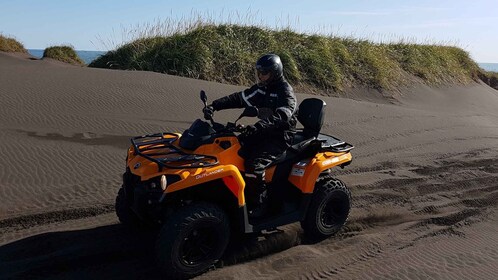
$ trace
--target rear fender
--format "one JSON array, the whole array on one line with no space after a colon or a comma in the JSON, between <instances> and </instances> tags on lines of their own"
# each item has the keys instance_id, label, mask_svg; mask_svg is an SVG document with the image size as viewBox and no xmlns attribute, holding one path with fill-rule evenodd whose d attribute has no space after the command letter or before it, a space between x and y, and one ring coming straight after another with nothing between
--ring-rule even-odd
<instances>
[{"instance_id":1,"label":"rear fender","mask_svg":"<svg viewBox=\"0 0 498 280\"><path fill-rule=\"evenodd\" d=\"M324 152L322 153L318 153L314 158L306 159L294 164L289 175L288 180L304 193L312 193L314 190L315 183L321 173L326 170L334 167L349 163L352 159L352 156L350 152L344 153Z\"/></svg>"}]
</instances>

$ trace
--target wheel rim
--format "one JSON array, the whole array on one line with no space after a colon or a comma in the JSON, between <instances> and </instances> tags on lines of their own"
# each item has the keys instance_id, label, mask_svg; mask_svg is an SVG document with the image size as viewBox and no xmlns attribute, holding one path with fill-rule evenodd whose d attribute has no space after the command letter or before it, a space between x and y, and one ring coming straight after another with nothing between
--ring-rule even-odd
<instances>
[{"instance_id":1,"label":"wheel rim","mask_svg":"<svg viewBox=\"0 0 498 280\"><path fill-rule=\"evenodd\" d=\"M221 241L220 237L215 228L211 226L212 227L207 227L195 228L191 230L187 236L183 239L179 249L180 255L180 259L183 264L187 266L195 266L200 264L212 258L214 253L219 245Z\"/></svg>"},{"instance_id":2,"label":"wheel rim","mask_svg":"<svg viewBox=\"0 0 498 280\"><path fill-rule=\"evenodd\" d=\"M327 229L332 229L343 224L346 220L348 215L350 206L348 196L344 192L332 192L330 198L326 201L322 207L322 210L320 214L320 220L323 227Z\"/></svg>"}]
</instances>

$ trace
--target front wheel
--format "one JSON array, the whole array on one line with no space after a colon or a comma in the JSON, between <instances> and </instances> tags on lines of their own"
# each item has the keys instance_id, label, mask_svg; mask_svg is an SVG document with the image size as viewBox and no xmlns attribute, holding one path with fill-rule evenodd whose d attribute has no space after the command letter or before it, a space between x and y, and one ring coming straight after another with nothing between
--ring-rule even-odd
<instances>
[{"instance_id":1,"label":"front wheel","mask_svg":"<svg viewBox=\"0 0 498 280\"><path fill-rule=\"evenodd\" d=\"M129 196L125 193L124 185L119 190L116 199L115 204L115 208L116 214L120 222L124 225L131 228L138 228L143 224L137 215L133 211L131 208L131 204Z\"/></svg>"},{"instance_id":2,"label":"front wheel","mask_svg":"<svg viewBox=\"0 0 498 280\"><path fill-rule=\"evenodd\" d=\"M304 230L305 236L316 241L324 239L336 233L345 223L349 214L351 206L351 195L350 191L342 181L329 177L321 177L316 183L312 199L305 218L301 223L301 225Z\"/></svg>"},{"instance_id":3,"label":"front wheel","mask_svg":"<svg viewBox=\"0 0 498 280\"><path fill-rule=\"evenodd\" d=\"M181 209L168 220L161 230L156 245L156 253L158 264L166 275L166 279L190 278L200 274L206 271L215 264L223 254L227 246L230 236L229 222L227 216L223 210L214 204L206 203L196 203Z\"/></svg>"}]
</instances>

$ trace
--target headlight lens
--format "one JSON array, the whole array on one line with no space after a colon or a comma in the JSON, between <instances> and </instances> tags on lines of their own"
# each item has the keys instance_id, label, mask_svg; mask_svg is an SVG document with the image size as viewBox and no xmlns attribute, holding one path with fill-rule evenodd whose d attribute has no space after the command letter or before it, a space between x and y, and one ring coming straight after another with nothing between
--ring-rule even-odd
<instances>
[{"instance_id":1,"label":"headlight lens","mask_svg":"<svg viewBox=\"0 0 498 280\"><path fill-rule=\"evenodd\" d=\"M163 191L166 190L167 184L167 179L165 175L162 175L160 180L160 184Z\"/></svg>"}]
</instances>

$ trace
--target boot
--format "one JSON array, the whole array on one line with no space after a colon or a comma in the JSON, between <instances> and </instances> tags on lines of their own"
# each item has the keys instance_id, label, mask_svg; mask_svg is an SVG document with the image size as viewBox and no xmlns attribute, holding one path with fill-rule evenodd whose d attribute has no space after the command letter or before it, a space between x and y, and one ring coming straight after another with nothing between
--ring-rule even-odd
<instances>
[{"instance_id":1,"label":"boot","mask_svg":"<svg viewBox=\"0 0 498 280\"><path fill-rule=\"evenodd\" d=\"M252 202L251 210L249 212L249 217L257 218L262 216L267 212L268 204L267 190L263 187L260 187Z\"/></svg>"},{"instance_id":2,"label":"boot","mask_svg":"<svg viewBox=\"0 0 498 280\"><path fill-rule=\"evenodd\" d=\"M266 184L264 178L264 172L261 174L253 174L247 173L245 174L246 186L246 195L248 203L249 217L260 217L266 213L267 207L267 197Z\"/></svg>"}]
</instances>

